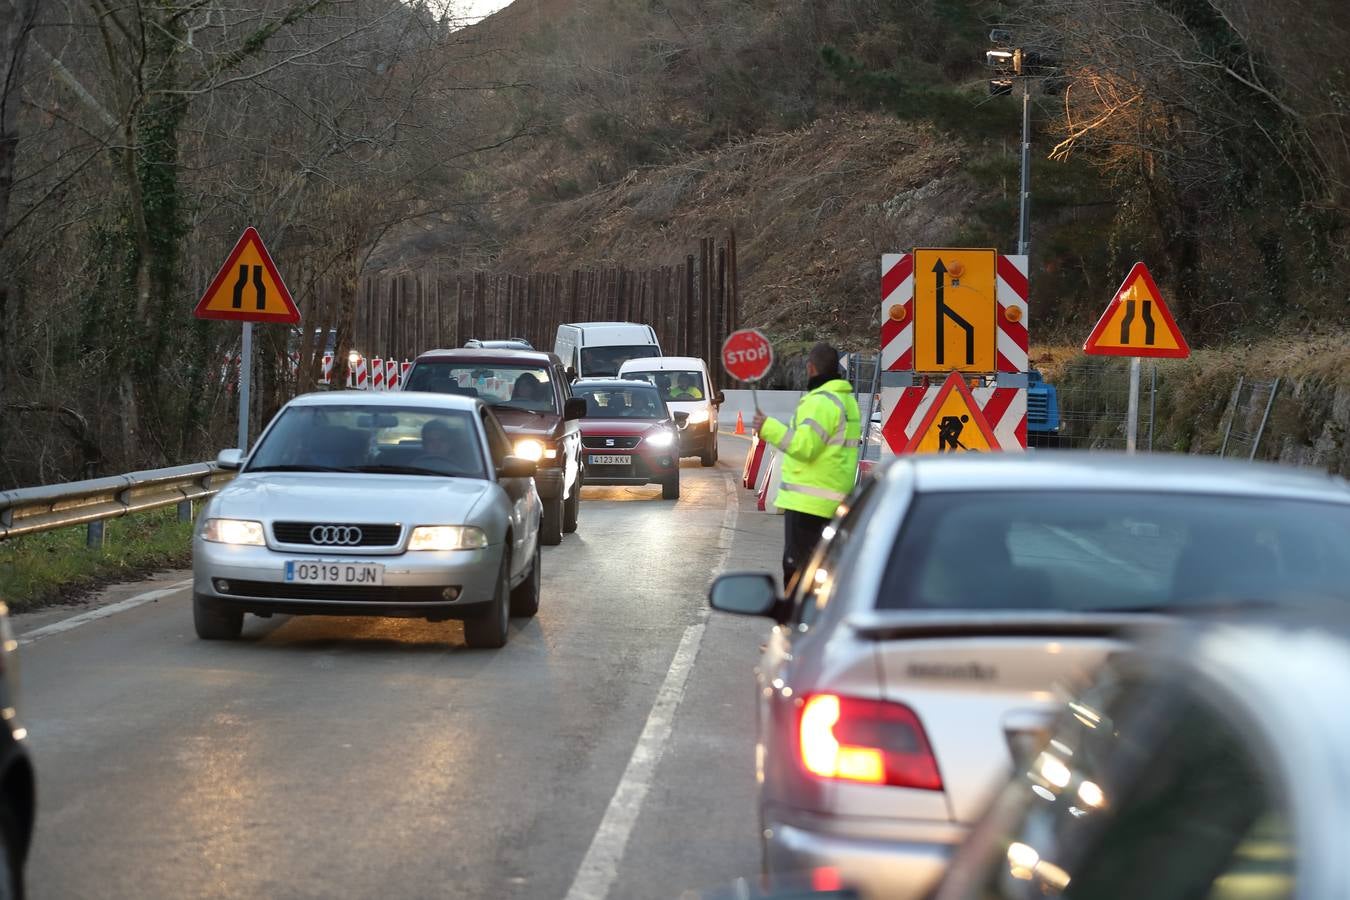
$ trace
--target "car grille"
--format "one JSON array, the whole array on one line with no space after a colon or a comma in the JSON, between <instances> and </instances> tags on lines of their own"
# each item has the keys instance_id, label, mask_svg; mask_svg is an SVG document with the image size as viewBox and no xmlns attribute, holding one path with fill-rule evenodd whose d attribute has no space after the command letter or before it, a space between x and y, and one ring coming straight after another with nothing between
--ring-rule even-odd
<instances>
[{"instance_id":1,"label":"car grille","mask_svg":"<svg viewBox=\"0 0 1350 900\"><path fill-rule=\"evenodd\" d=\"M594 436L583 436L582 443L585 448L594 450L617 449L632 449L638 445L640 437L636 436L616 437Z\"/></svg>"},{"instance_id":2,"label":"car grille","mask_svg":"<svg viewBox=\"0 0 1350 900\"><path fill-rule=\"evenodd\" d=\"M274 538L279 542L288 544L321 546L342 549L349 547L389 547L398 545L402 531L402 526L397 524L327 523L315 522L274 522L273 527ZM362 535L358 541L347 543L320 543L312 540L312 532L315 527L323 528L359 529Z\"/></svg>"},{"instance_id":3,"label":"car grille","mask_svg":"<svg viewBox=\"0 0 1350 900\"><path fill-rule=\"evenodd\" d=\"M227 594L233 596L276 599L316 600L371 602L445 602L443 592L446 586L417 586L407 587L323 585L249 581L230 579ZM453 587L457 594L459 588Z\"/></svg>"},{"instance_id":4,"label":"car grille","mask_svg":"<svg viewBox=\"0 0 1350 900\"><path fill-rule=\"evenodd\" d=\"M1048 420L1048 397L1045 393L1028 392L1028 417L1030 422L1044 425Z\"/></svg>"}]
</instances>

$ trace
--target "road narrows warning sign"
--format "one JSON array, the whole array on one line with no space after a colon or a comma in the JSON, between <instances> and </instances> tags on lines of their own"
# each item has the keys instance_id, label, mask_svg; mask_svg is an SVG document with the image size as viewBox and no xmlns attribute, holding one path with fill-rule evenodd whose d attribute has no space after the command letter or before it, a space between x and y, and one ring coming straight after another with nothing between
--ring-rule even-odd
<instances>
[{"instance_id":1,"label":"road narrows warning sign","mask_svg":"<svg viewBox=\"0 0 1350 900\"><path fill-rule=\"evenodd\" d=\"M1002 449L979 405L975 400L961 373L953 370L942 385L926 416L915 431L903 452L908 453L990 452Z\"/></svg>"},{"instance_id":2,"label":"road narrows warning sign","mask_svg":"<svg viewBox=\"0 0 1350 900\"><path fill-rule=\"evenodd\" d=\"M1138 262L1134 266L1100 318L1083 347L1086 354L1142 357L1185 358L1190 354L1189 347L1144 263Z\"/></svg>"},{"instance_id":3,"label":"road narrows warning sign","mask_svg":"<svg viewBox=\"0 0 1350 900\"><path fill-rule=\"evenodd\" d=\"M197 318L225 320L293 323L300 322L300 314L258 232L251 225L244 232L196 306L194 314Z\"/></svg>"}]
</instances>

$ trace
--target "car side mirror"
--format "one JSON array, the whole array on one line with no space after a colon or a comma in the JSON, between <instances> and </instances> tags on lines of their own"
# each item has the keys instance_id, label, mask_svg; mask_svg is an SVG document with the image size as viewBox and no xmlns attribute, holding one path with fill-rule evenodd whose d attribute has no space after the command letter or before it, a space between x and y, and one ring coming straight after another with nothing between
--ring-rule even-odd
<instances>
[{"instance_id":1,"label":"car side mirror","mask_svg":"<svg viewBox=\"0 0 1350 900\"><path fill-rule=\"evenodd\" d=\"M242 466L244 459L244 451L238 448L222 449L218 454L216 460L217 467L227 470L239 470Z\"/></svg>"},{"instance_id":2,"label":"car side mirror","mask_svg":"<svg viewBox=\"0 0 1350 900\"><path fill-rule=\"evenodd\" d=\"M724 392L719 390L715 394L713 399L714 405L720 406L724 404L726 400Z\"/></svg>"},{"instance_id":3,"label":"car side mirror","mask_svg":"<svg viewBox=\"0 0 1350 900\"><path fill-rule=\"evenodd\" d=\"M565 371L566 376L568 377L570 381L574 381L578 380L578 375L577 371L574 367L568 366Z\"/></svg>"},{"instance_id":4,"label":"car side mirror","mask_svg":"<svg viewBox=\"0 0 1350 900\"><path fill-rule=\"evenodd\" d=\"M673 412L673 418L677 425L679 427L683 428L686 424L690 414L688 412L680 411Z\"/></svg>"},{"instance_id":5,"label":"car side mirror","mask_svg":"<svg viewBox=\"0 0 1350 900\"><path fill-rule=\"evenodd\" d=\"M537 470L537 465L535 461L515 456L507 456L497 470L497 478L522 478L535 476Z\"/></svg>"},{"instance_id":6,"label":"car side mirror","mask_svg":"<svg viewBox=\"0 0 1350 900\"><path fill-rule=\"evenodd\" d=\"M585 398L575 397L565 399L564 408L564 420L567 421L579 420L585 417L587 410L587 406Z\"/></svg>"},{"instance_id":7,"label":"car side mirror","mask_svg":"<svg viewBox=\"0 0 1350 900\"><path fill-rule=\"evenodd\" d=\"M787 606L779 596L774 578L771 574L762 572L737 572L721 575L714 580L709 590L709 600L712 608L724 612L741 615L770 617L782 622L782 612Z\"/></svg>"}]
</instances>

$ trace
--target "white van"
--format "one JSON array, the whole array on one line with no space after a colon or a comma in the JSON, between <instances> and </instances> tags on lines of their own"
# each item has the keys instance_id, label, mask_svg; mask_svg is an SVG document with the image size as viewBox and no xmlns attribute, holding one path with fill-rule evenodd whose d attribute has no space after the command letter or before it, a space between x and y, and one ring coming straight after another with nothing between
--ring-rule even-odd
<instances>
[{"instance_id":1,"label":"white van","mask_svg":"<svg viewBox=\"0 0 1350 900\"><path fill-rule=\"evenodd\" d=\"M655 332L650 325L619 322L591 322L559 325L557 333L554 353L562 360L564 367L574 371L577 378L593 378L616 377L622 364L631 359L661 356L661 349Z\"/></svg>"},{"instance_id":2,"label":"white van","mask_svg":"<svg viewBox=\"0 0 1350 900\"><path fill-rule=\"evenodd\" d=\"M714 390L708 367L702 359L691 357L634 358L622 364L619 373L620 378L650 381L657 387L680 428L680 456L698 456L703 466L713 466L718 458L718 410L724 399L724 393Z\"/></svg>"}]
</instances>

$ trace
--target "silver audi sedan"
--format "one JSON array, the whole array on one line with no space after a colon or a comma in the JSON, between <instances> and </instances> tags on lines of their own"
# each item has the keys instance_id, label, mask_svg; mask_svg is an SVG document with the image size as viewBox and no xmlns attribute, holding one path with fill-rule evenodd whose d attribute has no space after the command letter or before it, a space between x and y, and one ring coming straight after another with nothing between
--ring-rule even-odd
<instances>
[{"instance_id":1,"label":"silver audi sedan","mask_svg":"<svg viewBox=\"0 0 1350 900\"><path fill-rule=\"evenodd\" d=\"M492 412L476 399L443 394L334 392L302 396L288 403L270 424L245 462L239 450L223 450L217 463L240 472L202 511L193 541L193 609L196 632L202 639L232 639L240 636L244 614L327 614L464 620L465 641L474 648L497 648L507 643L509 616L534 616L540 601L539 526L542 506L533 481L534 463L510 455L512 445Z\"/></svg>"},{"instance_id":2,"label":"silver audi sedan","mask_svg":"<svg viewBox=\"0 0 1350 900\"><path fill-rule=\"evenodd\" d=\"M781 598L770 573L723 574L711 588L711 605L723 611L770 616L776 623L758 661L758 775L764 866L770 874L828 867L871 897L923 897L942 874L952 853L1016 765L1029 765L1046 738L1063 689L1084 683L1111 654L1126 648L1131 630L1258 604L1350 605L1350 491L1343 480L1294 469L1182 457L1039 453L898 459L843 506L792 592Z\"/></svg>"}]
</instances>

